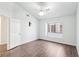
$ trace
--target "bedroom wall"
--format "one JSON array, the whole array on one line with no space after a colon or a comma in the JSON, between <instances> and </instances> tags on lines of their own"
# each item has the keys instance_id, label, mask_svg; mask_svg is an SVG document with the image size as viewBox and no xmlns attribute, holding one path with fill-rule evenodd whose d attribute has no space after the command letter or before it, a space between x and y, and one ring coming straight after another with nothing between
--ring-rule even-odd
<instances>
[{"instance_id":1,"label":"bedroom wall","mask_svg":"<svg viewBox=\"0 0 79 59\"><path fill-rule=\"evenodd\" d=\"M14 18L19 19L23 22L21 23L22 25L21 24L22 30L21 28L22 33L21 31L22 36L21 39L22 39L21 44L25 44L24 43L32 41L38 39L38 23L39 23L37 19L36 19L32 16L24 9L19 5L15 5L17 4L15 3L13 12L15 12L13 15ZM32 23L30 27L29 26L29 21ZM15 13L16 13L16 14L15 15ZM30 16L27 16L28 15Z\"/></svg>"},{"instance_id":2,"label":"bedroom wall","mask_svg":"<svg viewBox=\"0 0 79 59\"><path fill-rule=\"evenodd\" d=\"M38 39L38 28L37 30L38 24L38 20L36 20L36 19L32 17L33 18L29 17L26 17L26 19L22 21L22 42L24 43ZM29 26L29 22L31 22L31 26Z\"/></svg>"},{"instance_id":3,"label":"bedroom wall","mask_svg":"<svg viewBox=\"0 0 79 59\"><path fill-rule=\"evenodd\" d=\"M76 45L76 16L75 15L72 15L68 16L60 17L56 18L52 18L43 20L40 20L40 39L42 39L56 42L66 44L72 45ZM50 37L48 36L46 30L47 32L46 28L46 24L49 23L53 23L56 22L63 24L63 35L60 39L59 36L59 33L57 38L57 36L55 37Z\"/></svg>"},{"instance_id":4,"label":"bedroom wall","mask_svg":"<svg viewBox=\"0 0 79 59\"><path fill-rule=\"evenodd\" d=\"M1 19L0 21L0 44L1 42Z\"/></svg>"},{"instance_id":5,"label":"bedroom wall","mask_svg":"<svg viewBox=\"0 0 79 59\"><path fill-rule=\"evenodd\" d=\"M76 43L77 41L77 46L78 56L79 54L79 4L78 2L77 11L77 25L76 23L77 27L77 40Z\"/></svg>"},{"instance_id":6,"label":"bedroom wall","mask_svg":"<svg viewBox=\"0 0 79 59\"><path fill-rule=\"evenodd\" d=\"M15 3L11 3L7 2L8 3L1 2L0 5L0 15L6 16L7 17L11 19L16 19L14 20L19 19L22 21L21 24L22 29L21 30L21 40L20 44L23 44L37 39L38 35L37 32L38 34L37 26L38 28L38 20L37 20L26 11L20 6ZM32 23L31 27L28 26L28 22L31 21ZM29 18L27 15L27 14L31 16ZM1 40L1 39L0 38L0 40ZM2 43L2 42L1 41L1 43ZM8 41L8 43L9 43L9 42Z\"/></svg>"}]
</instances>

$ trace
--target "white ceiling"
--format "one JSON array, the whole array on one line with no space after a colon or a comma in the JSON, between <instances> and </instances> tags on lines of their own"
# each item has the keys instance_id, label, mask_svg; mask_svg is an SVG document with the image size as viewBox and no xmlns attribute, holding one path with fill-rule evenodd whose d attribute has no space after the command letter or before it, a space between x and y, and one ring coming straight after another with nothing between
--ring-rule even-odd
<instances>
[{"instance_id":1,"label":"white ceiling","mask_svg":"<svg viewBox=\"0 0 79 59\"><path fill-rule=\"evenodd\" d=\"M34 2L21 2L17 4L21 5L23 8L24 8L32 15L38 19L45 19L55 17L59 17L69 15L77 13L76 12L77 3L75 2L50 2L42 3L38 2L40 3ZM45 8L50 8L46 10L48 11L45 12L45 15L41 16L39 14L41 6L42 6L44 11L45 10L47 9Z\"/></svg>"}]
</instances>

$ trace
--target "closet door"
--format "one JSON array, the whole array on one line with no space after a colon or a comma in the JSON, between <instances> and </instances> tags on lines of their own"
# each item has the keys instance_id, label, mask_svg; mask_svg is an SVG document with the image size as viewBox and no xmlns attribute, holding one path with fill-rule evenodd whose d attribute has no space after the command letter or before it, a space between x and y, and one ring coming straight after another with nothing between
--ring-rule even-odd
<instances>
[{"instance_id":1,"label":"closet door","mask_svg":"<svg viewBox=\"0 0 79 59\"><path fill-rule=\"evenodd\" d=\"M10 22L10 49L11 49L19 45L20 45L21 39L21 21L16 19L11 19Z\"/></svg>"}]
</instances>

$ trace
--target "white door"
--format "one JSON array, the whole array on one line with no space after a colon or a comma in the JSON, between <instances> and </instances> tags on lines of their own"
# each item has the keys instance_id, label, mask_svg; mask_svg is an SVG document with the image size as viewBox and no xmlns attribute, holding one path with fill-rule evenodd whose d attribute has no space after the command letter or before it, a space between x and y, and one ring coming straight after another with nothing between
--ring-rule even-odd
<instances>
[{"instance_id":1,"label":"white door","mask_svg":"<svg viewBox=\"0 0 79 59\"><path fill-rule=\"evenodd\" d=\"M21 39L21 21L16 19L11 19L10 22L10 49L11 49L19 45L20 45Z\"/></svg>"}]
</instances>

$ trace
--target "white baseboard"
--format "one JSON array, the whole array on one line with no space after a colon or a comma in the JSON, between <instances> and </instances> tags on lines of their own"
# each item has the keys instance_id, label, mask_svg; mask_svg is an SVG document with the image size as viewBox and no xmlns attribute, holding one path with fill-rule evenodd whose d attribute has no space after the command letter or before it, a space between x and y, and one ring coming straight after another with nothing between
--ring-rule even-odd
<instances>
[{"instance_id":1,"label":"white baseboard","mask_svg":"<svg viewBox=\"0 0 79 59\"><path fill-rule=\"evenodd\" d=\"M20 44L21 45L31 42L36 40L38 39L34 39L32 40L26 41Z\"/></svg>"},{"instance_id":2,"label":"white baseboard","mask_svg":"<svg viewBox=\"0 0 79 59\"><path fill-rule=\"evenodd\" d=\"M38 39L41 39L51 41L60 43L69 45L76 46L76 44L71 43L63 41L64 40L60 38L59 40L59 38L55 38L45 37L42 36ZM55 41L55 39L56 39L56 40Z\"/></svg>"},{"instance_id":3,"label":"white baseboard","mask_svg":"<svg viewBox=\"0 0 79 59\"><path fill-rule=\"evenodd\" d=\"M38 40L36 39L31 39L33 40L30 40L26 41L20 43L22 44L19 44L19 45L12 48L7 47L9 48L6 50L10 50L15 48L19 46L30 42L33 41Z\"/></svg>"}]
</instances>

